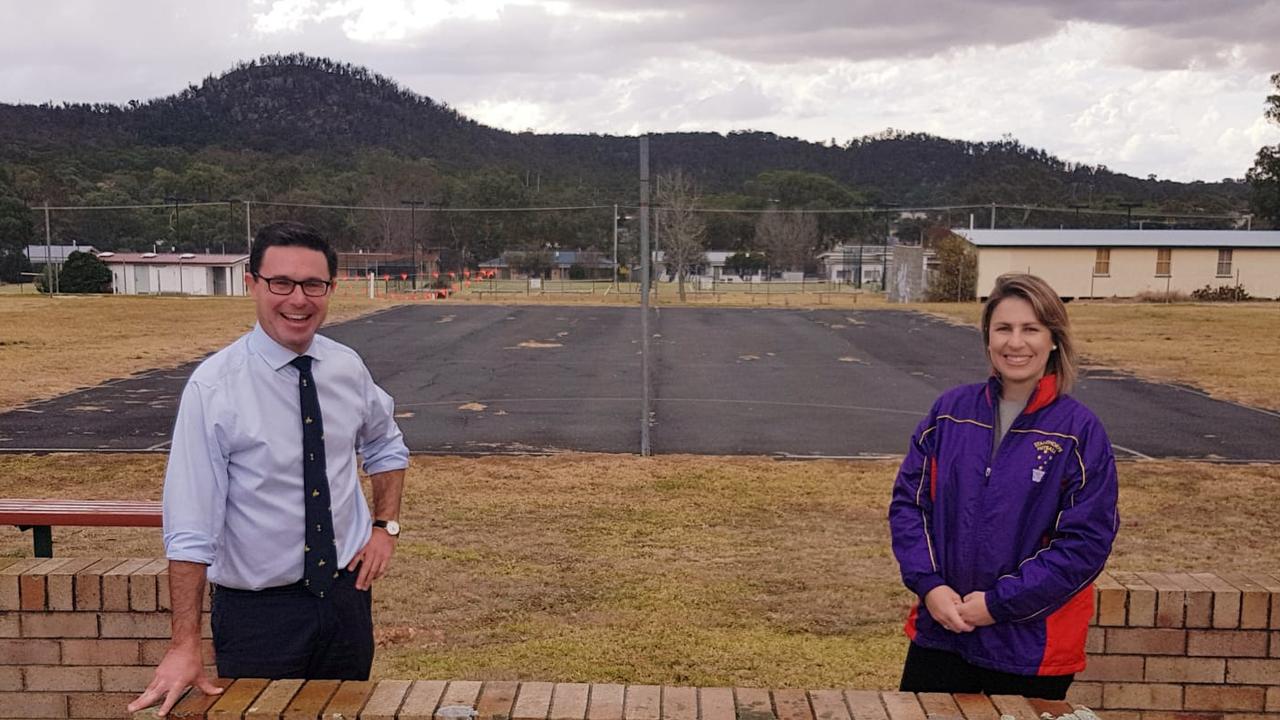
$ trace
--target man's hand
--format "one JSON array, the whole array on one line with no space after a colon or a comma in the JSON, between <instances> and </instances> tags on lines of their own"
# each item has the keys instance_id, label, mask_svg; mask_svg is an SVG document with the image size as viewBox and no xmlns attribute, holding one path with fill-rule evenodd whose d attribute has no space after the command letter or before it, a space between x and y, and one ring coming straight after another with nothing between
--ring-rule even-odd
<instances>
[{"instance_id":1,"label":"man's hand","mask_svg":"<svg viewBox=\"0 0 1280 720\"><path fill-rule=\"evenodd\" d=\"M396 545L396 538L387 533L385 529L375 527L369 540L366 544L355 556L347 567L347 571L354 571L356 567L360 567L355 586L357 590L366 590L370 588L372 583L384 575L388 567Z\"/></svg>"},{"instance_id":2,"label":"man's hand","mask_svg":"<svg viewBox=\"0 0 1280 720\"><path fill-rule=\"evenodd\" d=\"M985 599L985 592L976 591L970 593L964 597L962 603L959 607L959 614L965 621L975 627L991 626L995 621L988 611Z\"/></svg>"},{"instance_id":3,"label":"man's hand","mask_svg":"<svg viewBox=\"0 0 1280 720\"><path fill-rule=\"evenodd\" d=\"M163 699L157 715L166 716L188 688L194 686L206 695L217 695L222 693L222 689L211 682L204 672L199 644L177 646L171 645L155 672L153 679L144 692L127 707L128 712L132 713L150 706Z\"/></svg>"},{"instance_id":4,"label":"man's hand","mask_svg":"<svg viewBox=\"0 0 1280 720\"><path fill-rule=\"evenodd\" d=\"M974 626L961 615L960 610L962 599L950 586L940 585L929 591L924 598L926 607L933 618L947 630L957 633L973 631Z\"/></svg>"}]
</instances>

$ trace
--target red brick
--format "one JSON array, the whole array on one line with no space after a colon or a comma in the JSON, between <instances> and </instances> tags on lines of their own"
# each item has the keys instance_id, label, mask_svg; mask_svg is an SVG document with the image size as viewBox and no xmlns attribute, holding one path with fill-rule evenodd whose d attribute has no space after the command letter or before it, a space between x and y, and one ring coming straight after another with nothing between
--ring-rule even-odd
<instances>
[{"instance_id":1,"label":"red brick","mask_svg":"<svg viewBox=\"0 0 1280 720\"><path fill-rule=\"evenodd\" d=\"M19 691L23 689L22 670L19 666L0 666L0 692L6 692Z\"/></svg>"},{"instance_id":2,"label":"red brick","mask_svg":"<svg viewBox=\"0 0 1280 720\"><path fill-rule=\"evenodd\" d=\"M383 680L377 684L370 698L359 716L363 720L395 720L397 711L411 685L411 681L403 680Z\"/></svg>"},{"instance_id":3,"label":"red brick","mask_svg":"<svg viewBox=\"0 0 1280 720\"><path fill-rule=\"evenodd\" d=\"M28 571L48 561L44 558L28 558L11 563L0 569L0 611L22 609L20 587L21 583L20 578Z\"/></svg>"},{"instance_id":4,"label":"red brick","mask_svg":"<svg viewBox=\"0 0 1280 720\"><path fill-rule=\"evenodd\" d=\"M128 559L102 574L102 611L128 611L130 607L129 575L149 563L150 559L140 558Z\"/></svg>"},{"instance_id":5,"label":"red brick","mask_svg":"<svg viewBox=\"0 0 1280 720\"><path fill-rule=\"evenodd\" d=\"M1280 685L1280 660L1228 659L1226 683L1233 684Z\"/></svg>"},{"instance_id":6,"label":"red brick","mask_svg":"<svg viewBox=\"0 0 1280 720\"><path fill-rule=\"evenodd\" d=\"M1102 707L1102 684L1093 682L1073 682L1068 691L1066 699L1073 704L1085 706L1096 709Z\"/></svg>"},{"instance_id":7,"label":"red brick","mask_svg":"<svg viewBox=\"0 0 1280 720\"><path fill-rule=\"evenodd\" d=\"M1181 711L1143 711L1140 715L1141 720L1224 720L1224 714L1220 712L1210 711L1194 712L1183 710ZM1240 715L1231 715L1232 720L1246 720L1248 716ZM1113 712L1109 711L1105 713L1107 720L1112 720Z\"/></svg>"},{"instance_id":8,"label":"red brick","mask_svg":"<svg viewBox=\"0 0 1280 720\"><path fill-rule=\"evenodd\" d=\"M1103 687L1103 707L1108 709L1179 710L1182 706L1182 685L1165 684L1106 683ZM1110 712L1104 714L1110 719Z\"/></svg>"},{"instance_id":9,"label":"red brick","mask_svg":"<svg viewBox=\"0 0 1280 720\"><path fill-rule=\"evenodd\" d=\"M1144 657L1136 655L1101 655L1087 658L1087 668L1076 676L1080 680L1113 682L1130 681L1139 682L1144 679Z\"/></svg>"},{"instance_id":10,"label":"red brick","mask_svg":"<svg viewBox=\"0 0 1280 720\"><path fill-rule=\"evenodd\" d=\"M322 720L344 720L357 717L374 689L374 683L369 681L343 681L324 709Z\"/></svg>"},{"instance_id":11,"label":"red brick","mask_svg":"<svg viewBox=\"0 0 1280 720\"><path fill-rule=\"evenodd\" d=\"M1273 574L1259 573L1254 573L1251 577L1266 589L1270 597L1270 607L1269 614L1270 618L1269 627L1273 629L1280 629L1280 577Z\"/></svg>"},{"instance_id":12,"label":"red brick","mask_svg":"<svg viewBox=\"0 0 1280 720\"><path fill-rule=\"evenodd\" d=\"M952 696L966 720L999 720L1000 714L987 696L982 694L958 693Z\"/></svg>"},{"instance_id":13,"label":"red brick","mask_svg":"<svg viewBox=\"0 0 1280 720\"><path fill-rule=\"evenodd\" d=\"M918 693L917 698L928 720L964 720L964 716L950 693Z\"/></svg>"},{"instance_id":14,"label":"red brick","mask_svg":"<svg viewBox=\"0 0 1280 720\"><path fill-rule=\"evenodd\" d=\"M214 712L209 713L210 717L220 720L240 717L239 706L243 705L243 713L246 718L277 718L282 714L305 683L303 679L282 679L268 682L264 681L246 682L242 680L226 698L227 702L221 705L215 704Z\"/></svg>"},{"instance_id":15,"label":"red brick","mask_svg":"<svg viewBox=\"0 0 1280 720\"><path fill-rule=\"evenodd\" d=\"M101 638L169 638L171 633L171 617L169 613L100 613Z\"/></svg>"},{"instance_id":16,"label":"red brick","mask_svg":"<svg viewBox=\"0 0 1280 720\"><path fill-rule=\"evenodd\" d=\"M1123 585L1114 579L1110 573L1104 571L1095 581L1094 585L1097 593L1097 625L1102 626L1124 626L1126 622L1127 591Z\"/></svg>"},{"instance_id":17,"label":"red brick","mask_svg":"<svg viewBox=\"0 0 1280 720\"><path fill-rule=\"evenodd\" d=\"M1101 627L1090 627L1087 632L1086 641L1086 652L1100 654L1105 651L1105 642L1106 630Z\"/></svg>"},{"instance_id":18,"label":"red brick","mask_svg":"<svg viewBox=\"0 0 1280 720\"><path fill-rule=\"evenodd\" d=\"M102 690L109 692L134 692L139 693L146 689L154 676L154 668L143 666L114 666L101 668L101 674Z\"/></svg>"},{"instance_id":19,"label":"red brick","mask_svg":"<svg viewBox=\"0 0 1280 720\"><path fill-rule=\"evenodd\" d=\"M1213 606L1212 627L1218 629L1230 629L1239 627L1240 619L1241 597L1240 591L1224 579L1213 573L1192 573L1192 577L1203 584L1213 592Z\"/></svg>"},{"instance_id":20,"label":"red brick","mask_svg":"<svg viewBox=\"0 0 1280 720\"><path fill-rule=\"evenodd\" d=\"M92 613L45 613L24 613L21 618L22 632L23 637L32 638L93 638L98 636L97 616Z\"/></svg>"},{"instance_id":21,"label":"red brick","mask_svg":"<svg viewBox=\"0 0 1280 720\"><path fill-rule=\"evenodd\" d=\"M47 609L47 576L49 571L67 562L66 558L48 559L23 573L19 579L20 599L21 609L27 611L43 611Z\"/></svg>"},{"instance_id":22,"label":"red brick","mask_svg":"<svg viewBox=\"0 0 1280 720\"><path fill-rule=\"evenodd\" d=\"M1221 630L1190 630L1187 639L1188 646L1187 655L1194 656L1235 657L1266 657L1268 635L1265 631Z\"/></svg>"},{"instance_id":23,"label":"red brick","mask_svg":"<svg viewBox=\"0 0 1280 720\"><path fill-rule=\"evenodd\" d=\"M31 666L24 668L25 686L28 691L101 691L100 674L99 668L46 666Z\"/></svg>"},{"instance_id":24,"label":"red brick","mask_svg":"<svg viewBox=\"0 0 1280 720\"><path fill-rule=\"evenodd\" d=\"M775 711L778 720L815 720L813 712L810 707L808 695L804 690L794 689L779 689L772 692Z\"/></svg>"},{"instance_id":25,"label":"red brick","mask_svg":"<svg viewBox=\"0 0 1280 720\"><path fill-rule=\"evenodd\" d=\"M589 695L589 700L586 717L590 720L622 720L625 695L625 687L620 684L592 684Z\"/></svg>"},{"instance_id":26,"label":"red brick","mask_svg":"<svg viewBox=\"0 0 1280 720\"><path fill-rule=\"evenodd\" d=\"M511 720L542 720L546 717L549 710L554 684L546 682L523 682L520 686L515 704L512 711Z\"/></svg>"},{"instance_id":27,"label":"red brick","mask_svg":"<svg viewBox=\"0 0 1280 720\"><path fill-rule=\"evenodd\" d=\"M134 611L151 612L158 610L157 573L167 569L168 561L164 559L157 559L149 562L132 573L129 578L130 609Z\"/></svg>"},{"instance_id":28,"label":"red brick","mask_svg":"<svg viewBox=\"0 0 1280 720\"><path fill-rule=\"evenodd\" d=\"M698 692L696 688L684 686L664 686L662 692L662 707L661 712L662 720L698 720Z\"/></svg>"},{"instance_id":29,"label":"red brick","mask_svg":"<svg viewBox=\"0 0 1280 720\"><path fill-rule=\"evenodd\" d=\"M551 707L548 716L549 720L582 720L585 716L590 685L586 683L557 683L553 691Z\"/></svg>"},{"instance_id":30,"label":"red brick","mask_svg":"<svg viewBox=\"0 0 1280 720\"><path fill-rule=\"evenodd\" d=\"M311 680L306 682L286 707L283 714L283 718L317 718L325 706L340 686L341 681L335 680Z\"/></svg>"},{"instance_id":31,"label":"red brick","mask_svg":"<svg viewBox=\"0 0 1280 720\"><path fill-rule=\"evenodd\" d=\"M47 574L48 609L58 611L70 611L75 609L74 579L77 574L97 561L95 558L71 558Z\"/></svg>"},{"instance_id":32,"label":"red brick","mask_svg":"<svg viewBox=\"0 0 1280 720\"><path fill-rule=\"evenodd\" d=\"M1127 616L1126 625L1132 627L1150 627L1155 625L1157 597L1155 589L1142 580L1137 574L1132 572L1112 571L1110 576L1125 587L1127 595Z\"/></svg>"},{"instance_id":33,"label":"red brick","mask_svg":"<svg viewBox=\"0 0 1280 720\"><path fill-rule=\"evenodd\" d=\"M439 702L440 707L453 706L465 706L473 708L477 700L482 686L482 682L474 681L462 681L457 680L449 682Z\"/></svg>"},{"instance_id":34,"label":"red brick","mask_svg":"<svg viewBox=\"0 0 1280 720\"><path fill-rule=\"evenodd\" d=\"M1156 590L1157 598L1155 625L1159 627L1184 627L1185 589L1162 573L1143 572L1137 574L1141 579Z\"/></svg>"},{"instance_id":35,"label":"red brick","mask_svg":"<svg viewBox=\"0 0 1280 720\"><path fill-rule=\"evenodd\" d=\"M1280 712L1280 686L1276 687L1268 687L1266 691L1265 711L1269 712Z\"/></svg>"},{"instance_id":36,"label":"red brick","mask_svg":"<svg viewBox=\"0 0 1280 720\"><path fill-rule=\"evenodd\" d=\"M702 688L698 691L700 715L701 720L734 720L736 715L732 688Z\"/></svg>"},{"instance_id":37,"label":"red brick","mask_svg":"<svg viewBox=\"0 0 1280 720\"><path fill-rule=\"evenodd\" d=\"M734 692L738 720L771 720L775 717L769 692L768 690L755 688L736 688Z\"/></svg>"},{"instance_id":38,"label":"red brick","mask_svg":"<svg viewBox=\"0 0 1280 720\"><path fill-rule=\"evenodd\" d=\"M814 690L809 693L816 720L853 720L850 716L842 695L839 690Z\"/></svg>"},{"instance_id":39,"label":"red brick","mask_svg":"<svg viewBox=\"0 0 1280 720\"><path fill-rule=\"evenodd\" d=\"M80 640L61 640L61 665L138 665L140 661L140 642L133 640L78 639Z\"/></svg>"},{"instance_id":40,"label":"red brick","mask_svg":"<svg viewBox=\"0 0 1280 720\"><path fill-rule=\"evenodd\" d=\"M58 664L60 655L59 643L51 640L0 640L0 665Z\"/></svg>"},{"instance_id":41,"label":"red brick","mask_svg":"<svg viewBox=\"0 0 1280 720\"><path fill-rule=\"evenodd\" d=\"M1223 683L1225 676L1225 660L1217 658L1163 657L1151 657L1146 660L1146 674L1145 678L1147 682L1192 683Z\"/></svg>"},{"instance_id":42,"label":"red brick","mask_svg":"<svg viewBox=\"0 0 1280 720\"><path fill-rule=\"evenodd\" d=\"M125 717L127 705L136 698L136 693L78 693L68 695L68 718L100 718L104 716L104 711L114 717Z\"/></svg>"},{"instance_id":43,"label":"red brick","mask_svg":"<svg viewBox=\"0 0 1280 720\"><path fill-rule=\"evenodd\" d=\"M1106 632L1106 647L1109 654L1184 655L1186 646L1186 631L1179 629L1139 628L1108 628Z\"/></svg>"},{"instance_id":44,"label":"red brick","mask_svg":"<svg viewBox=\"0 0 1280 720\"><path fill-rule=\"evenodd\" d=\"M869 691L845 690L845 699L854 720L888 720L888 716L879 692Z\"/></svg>"},{"instance_id":45,"label":"red brick","mask_svg":"<svg viewBox=\"0 0 1280 720\"><path fill-rule=\"evenodd\" d=\"M0 718L15 718L23 720L29 720L33 718L67 718L67 700L65 694L55 693L8 693L0 692Z\"/></svg>"},{"instance_id":46,"label":"red brick","mask_svg":"<svg viewBox=\"0 0 1280 720\"><path fill-rule=\"evenodd\" d=\"M1241 592L1241 601L1239 627L1243 629L1264 629L1268 627L1268 619L1270 600L1270 595L1267 588L1257 582L1251 577L1242 573L1228 573L1222 575L1222 579L1228 582Z\"/></svg>"},{"instance_id":47,"label":"red brick","mask_svg":"<svg viewBox=\"0 0 1280 720\"><path fill-rule=\"evenodd\" d=\"M169 640L150 639L152 640L140 640L141 650L141 664L153 666L157 665L161 662L169 647ZM202 664L211 665L215 663L215 656L212 641L208 639L202 639L201 643L202 657Z\"/></svg>"},{"instance_id":48,"label":"red brick","mask_svg":"<svg viewBox=\"0 0 1280 720\"><path fill-rule=\"evenodd\" d=\"M991 695L990 699L1000 713L1002 717L1009 716L1017 720L1038 720L1039 714L1025 697L1009 695Z\"/></svg>"},{"instance_id":49,"label":"red brick","mask_svg":"<svg viewBox=\"0 0 1280 720\"><path fill-rule=\"evenodd\" d=\"M624 719L629 720L661 720L661 687L656 685L633 685L626 688L624 707ZM489 684L485 684L488 691ZM483 718L479 720L487 720Z\"/></svg>"},{"instance_id":50,"label":"red brick","mask_svg":"<svg viewBox=\"0 0 1280 720\"><path fill-rule=\"evenodd\" d=\"M518 690L518 683L513 681L486 681L476 704L477 720L507 720L510 716L516 694ZM654 705L655 716L651 720L659 720L656 715L659 706Z\"/></svg>"},{"instance_id":51,"label":"red brick","mask_svg":"<svg viewBox=\"0 0 1280 720\"><path fill-rule=\"evenodd\" d=\"M888 714L889 720L925 720L924 712L913 694L904 692L883 692L880 697Z\"/></svg>"},{"instance_id":52,"label":"red brick","mask_svg":"<svg viewBox=\"0 0 1280 720\"><path fill-rule=\"evenodd\" d=\"M1212 591L1187 573L1167 573L1166 578L1185 589L1184 604L1184 626L1190 628L1207 628L1212 626L1213 596Z\"/></svg>"},{"instance_id":53,"label":"red brick","mask_svg":"<svg viewBox=\"0 0 1280 720\"><path fill-rule=\"evenodd\" d=\"M0 638L15 638L20 637L20 630L19 613L10 611L0 611Z\"/></svg>"},{"instance_id":54,"label":"red brick","mask_svg":"<svg viewBox=\"0 0 1280 720\"><path fill-rule=\"evenodd\" d=\"M1188 710L1233 711L1262 711L1265 705L1265 688L1257 687L1208 686L1190 685L1185 688L1184 707Z\"/></svg>"},{"instance_id":55,"label":"red brick","mask_svg":"<svg viewBox=\"0 0 1280 720\"><path fill-rule=\"evenodd\" d=\"M1270 651L1270 657L1280 657L1280 632L1271 632Z\"/></svg>"},{"instance_id":56,"label":"red brick","mask_svg":"<svg viewBox=\"0 0 1280 720\"><path fill-rule=\"evenodd\" d=\"M98 561L86 567L83 571L76 574L74 583L75 599L75 609L80 610L101 610L102 584L102 574L125 562L122 558L106 558Z\"/></svg>"}]
</instances>

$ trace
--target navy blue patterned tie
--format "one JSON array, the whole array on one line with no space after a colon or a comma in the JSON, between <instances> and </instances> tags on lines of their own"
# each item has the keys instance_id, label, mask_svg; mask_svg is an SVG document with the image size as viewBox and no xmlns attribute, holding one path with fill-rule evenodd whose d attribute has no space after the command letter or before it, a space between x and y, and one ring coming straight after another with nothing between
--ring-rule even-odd
<instances>
[{"instance_id":1,"label":"navy blue patterned tie","mask_svg":"<svg viewBox=\"0 0 1280 720\"><path fill-rule=\"evenodd\" d=\"M330 506L330 496L326 468L322 417L317 390L311 370L312 357L300 356L290 362L299 372L299 386L303 439L303 473L305 500L304 569L303 576L304 584L315 596L323 598L338 575L335 537Z\"/></svg>"}]
</instances>

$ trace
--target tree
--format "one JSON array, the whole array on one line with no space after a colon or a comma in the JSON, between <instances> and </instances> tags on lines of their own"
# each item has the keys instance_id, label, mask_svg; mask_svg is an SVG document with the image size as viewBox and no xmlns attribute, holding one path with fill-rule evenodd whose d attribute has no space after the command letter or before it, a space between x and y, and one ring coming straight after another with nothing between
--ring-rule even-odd
<instances>
[{"instance_id":1,"label":"tree","mask_svg":"<svg viewBox=\"0 0 1280 720\"><path fill-rule=\"evenodd\" d=\"M738 251L725 260L725 269L741 278L757 274L767 269L768 261L762 252Z\"/></svg>"},{"instance_id":2,"label":"tree","mask_svg":"<svg viewBox=\"0 0 1280 720\"><path fill-rule=\"evenodd\" d=\"M700 199L691 178L681 170L659 177L657 222L663 245L666 266L675 270L680 300L686 301L686 282L691 270L705 262L705 245L706 225L696 210Z\"/></svg>"},{"instance_id":3,"label":"tree","mask_svg":"<svg viewBox=\"0 0 1280 720\"><path fill-rule=\"evenodd\" d=\"M503 258L512 271L524 274L530 277L545 277L551 269L553 264L553 256L549 250L535 250L533 251L510 251L503 253Z\"/></svg>"},{"instance_id":4,"label":"tree","mask_svg":"<svg viewBox=\"0 0 1280 720\"><path fill-rule=\"evenodd\" d=\"M58 277L58 288L61 293L95 293L110 292L112 277L110 269L91 252L73 251L67 258Z\"/></svg>"},{"instance_id":5,"label":"tree","mask_svg":"<svg viewBox=\"0 0 1280 720\"><path fill-rule=\"evenodd\" d=\"M937 242L936 251L937 269L930 280L926 298L932 302L955 302L974 299L976 295L977 265L977 253L968 242L953 234Z\"/></svg>"},{"instance_id":6,"label":"tree","mask_svg":"<svg viewBox=\"0 0 1280 720\"><path fill-rule=\"evenodd\" d=\"M34 233L34 227L29 210L21 200L15 197L4 195L3 185L0 185L0 282L20 282L24 279L22 273L30 271L30 263L24 252L27 245L31 243Z\"/></svg>"},{"instance_id":7,"label":"tree","mask_svg":"<svg viewBox=\"0 0 1280 720\"><path fill-rule=\"evenodd\" d=\"M1259 150L1254 166L1247 172L1247 178L1252 187L1251 208L1256 215L1268 219L1274 224L1280 226L1280 145L1263 147ZM1280 73L1276 73L1271 76L1271 83L1277 92L1268 96L1265 114L1268 120L1280 125Z\"/></svg>"},{"instance_id":8,"label":"tree","mask_svg":"<svg viewBox=\"0 0 1280 720\"><path fill-rule=\"evenodd\" d=\"M764 248L771 268L775 270L789 270L802 269L813 256L813 251L819 239L818 223L814 215L801 213L787 212L772 209L760 215L756 225L756 244Z\"/></svg>"}]
</instances>

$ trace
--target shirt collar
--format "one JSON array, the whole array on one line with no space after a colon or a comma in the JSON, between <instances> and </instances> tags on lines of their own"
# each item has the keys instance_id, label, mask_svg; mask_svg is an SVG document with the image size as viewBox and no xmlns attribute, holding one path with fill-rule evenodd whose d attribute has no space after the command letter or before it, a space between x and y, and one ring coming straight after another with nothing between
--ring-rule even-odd
<instances>
[{"instance_id":1,"label":"shirt collar","mask_svg":"<svg viewBox=\"0 0 1280 720\"><path fill-rule=\"evenodd\" d=\"M264 360L274 370L279 370L288 364L299 355L292 350L281 345L268 335L260 324L255 324L254 328L249 335L248 341L250 349ZM324 357L323 349L313 336L312 345L301 355L307 355L318 361L322 361Z\"/></svg>"}]
</instances>

